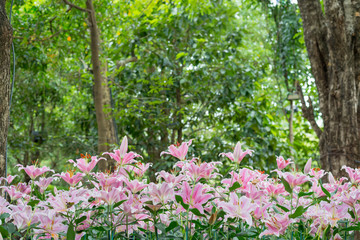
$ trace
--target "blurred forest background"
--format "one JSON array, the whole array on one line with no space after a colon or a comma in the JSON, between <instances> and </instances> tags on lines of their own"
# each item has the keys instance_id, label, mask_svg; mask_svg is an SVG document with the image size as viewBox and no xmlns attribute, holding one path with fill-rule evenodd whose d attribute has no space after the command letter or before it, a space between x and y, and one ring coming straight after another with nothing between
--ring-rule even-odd
<instances>
[{"instance_id":1,"label":"blurred forest background","mask_svg":"<svg viewBox=\"0 0 360 240\"><path fill-rule=\"evenodd\" d=\"M317 99L316 87L310 72L310 66L304 42L302 24L298 7L289 0L274 1L234 0L102 0L93 2L100 41L99 59L103 75L102 86L109 94L108 101L102 106L114 135L107 147L110 151L118 146L123 136L128 136L130 149L142 155L145 162L152 162L154 171L172 168L175 159L168 156L160 157L160 152L166 150L169 145L194 139L189 156L200 156L202 161L220 161L218 153L231 151L237 141L244 143L243 147L255 150L253 157L244 159L246 164L265 170L276 168L276 156L292 157L300 168L310 157L319 161L318 140L306 119L302 117L300 100L296 100L296 82L301 83L305 98ZM61 172L72 167L66 160L79 158L81 154L100 155L98 144L98 125L94 100L96 92L92 60L91 29L94 25L86 12L76 7L86 8L85 1L35 0L15 0L12 12L16 58L16 77L11 109L11 119L8 138L8 173L16 174L15 164L28 165L35 161ZM321 127L317 104L314 100L315 117Z\"/></svg>"}]
</instances>

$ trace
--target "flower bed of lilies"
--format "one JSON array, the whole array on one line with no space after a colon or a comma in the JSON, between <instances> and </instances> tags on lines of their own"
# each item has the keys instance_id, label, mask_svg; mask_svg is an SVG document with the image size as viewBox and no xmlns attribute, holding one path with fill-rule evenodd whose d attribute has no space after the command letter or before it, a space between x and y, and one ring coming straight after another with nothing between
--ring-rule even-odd
<instances>
[{"instance_id":1,"label":"flower bed of lilies","mask_svg":"<svg viewBox=\"0 0 360 240\"><path fill-rule=\"evenodd\" d=\"M149 239L313 239L347 239L355 231L360 229L359 219L360 211L360 170L344 166L349 178L334 179L332 175L319 169L312 169L310 159L302 172L284 171L292 162L281 157L276 158L278 167L272 174L276 177L272 177L250 167L240 167L240 163L245 156L252 154L252 150L243 151L239 142L232 153L221 153L221 157L228 157L235 165L225 177L217 172L222 162L200 162L197 158L187 159L186 157L191 141L183 143L178 147L171 145L165 154L170 154L179 160L171 173L163 171L157 173L157 182L148 182L144 175L150 165L138 161L141 156L129 151L126 136L119 150L107 154L117 162L117 168L113 173L92 172L97 163L106 159L87 155L75 161L71 160L76 170L50 175L53 171L47 167L27 166L18 165L20 171L24 170L32 180L28 183L13 184L14 176L3 178L7 186L2 187L8 198L0 197L0 239ZM57 178L67 183L68 187L63 190L47 190L49 185ZM321 179L327 173L329 182L322 184Z\"/></svg>"}]
</instances>

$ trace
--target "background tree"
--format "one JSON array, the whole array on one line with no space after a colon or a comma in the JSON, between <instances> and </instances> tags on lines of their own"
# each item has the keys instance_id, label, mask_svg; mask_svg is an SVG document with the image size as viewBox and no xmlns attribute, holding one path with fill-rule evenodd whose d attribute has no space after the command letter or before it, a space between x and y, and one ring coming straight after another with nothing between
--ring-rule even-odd
<instances>
[{"instance_id":1,"label":"background tree","mask_svg":"<svg viewBox=\"0 0 360 240\"><path fill-rule=\"evenodd\" d=\"M324 128L319 127L314 116L314 111L312 102L310 98L307 106L303 96L302 101L302 107L305 118L310 122L320 141L320 159L322 167L328 171L339 177L344 174L340 170L342 165L347 165L353 167L359 167L360 151L360 111L359 107L360 67L360 2L348 0L344 1L336 0L317 1L298 0L303 23L305 41L319 97L319 106Z\"/></svg>"},{"instance_id":2,"label":"background tree","mask_svg":"<svg viewBox=\"0 0 360 240\"><path fill-rule=\"evenodd\" d=\"M195 140L190 150L190 155L197 156L202 155L202 161L214 160L220 152L227 152L238 141L245 143L244 147L256 150L254 157L245 159L245 163L265 170L274 167L276 155L290 156L289 127L282 109L288 105L284 101L285 84L280 69L274 70L275 62L280 62L276 46L275 22L266 15L261 7L250 0L232 1L202 0L201 5L194 1L115 1L105 0L94 2L97 24L100 34L101 66L107 67L101 72L110 90L110 102L103 106L104 113L111 115L116 127L114 133L120 137L128 135L130 150L142 153L145 161L153 163L153 172L172 167L175 158L158 156L168 145L191 139ZM59 170L66 170L72 167L65 161L79 157L79 153L97 155L98 130L93 97L94 83L88 12L80 11L61 2L42 0L34 2L15 1L14 9L15 17L13 22L16 50L19 56L16 63L17 71L17 87L14 93L13 117L9 133L9 159L12 165L19 163L26 165L34 161ZM307 123L302 120L299 113L294 113L294 141L292 154L297 162L313 155L317 143ZM293 72L295 54L286 58L289 75ZM288 39L292 39L294 30L286 35L286 24L282 23L281 32ZM85 9L86 1L74 0L70 2ZM136 62L128 62L134 56L138 58ZM283 40L283 46L293 43ZM282 81L280 88L277 80Z\"/></svg>"},{"instance_id":3,"label":"background tree","mask_svg":"<svg viewBox=\"0 0 360 240\"><path fill-rule=\"evenodd\" d=\"M10 91L10 70L11 62L10 53L12 41L12 28L8 19L5 6L6 0L0 0L0 176L5 177L6 173L6 151L9 120Z\"/></svg>"}]
</instances>

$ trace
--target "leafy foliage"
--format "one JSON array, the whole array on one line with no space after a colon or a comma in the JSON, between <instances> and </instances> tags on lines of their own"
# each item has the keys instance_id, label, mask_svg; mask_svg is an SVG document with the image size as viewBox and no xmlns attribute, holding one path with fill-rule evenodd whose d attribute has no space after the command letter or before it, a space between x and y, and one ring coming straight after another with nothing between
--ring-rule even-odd
<instances>
[{"instance_id":1,"label":"leafy foliage","mask_svg":"<svg viewBox=\"0 0 360 240\"><path fill-rule=\"evenodd\" d=\"M211 161L214 155L240 139L248 148L259 149L247 164L267 169L275 166L275 155L281 154L305 160L312 155L317 143L309 126L304 122L299 113L295 113L295 142L291 146L288 140L284 97L284 81L279 84L276 80L287 70L290 79L302 78L302 73L307 72L308 63L303 60L304 49L298 13L295 6L288 3L271 8L273 14L278 14L276 19L268 18L268 10L251 1L212 0L190 1L175 0L171 1L140 0L127 1L108 0L94 3L101 36L101 57L106 67L112 95L112 104L105 110L112 113L118 136L128 135L134 150L141 152L147 162L152 162L156 170L169 169L173 164L172 158L159 159L160 152L169 145L187 139L196 138L200 143L189 151L196 156L200 149L208 149L202 156L202 161ZM9 135L9 159L11 163L29 164L34 161L50 164L54 169L65 170L71 166L58 159L77 158L80 153L96 154L97 130L93 98L92 64L89 49L89 33L86 13L69 8L61 1L42 0L38 1L15 1L13 23L17 58L16 63L17 75ZM137 61L123 65L118 63L132 56L137 56ZM74 4L85 8L85 1L75 0ZM275 38L277 32L281 33L281 39ZM226 162L224 171L231 165Z\"/></svg>"}]
</instances>

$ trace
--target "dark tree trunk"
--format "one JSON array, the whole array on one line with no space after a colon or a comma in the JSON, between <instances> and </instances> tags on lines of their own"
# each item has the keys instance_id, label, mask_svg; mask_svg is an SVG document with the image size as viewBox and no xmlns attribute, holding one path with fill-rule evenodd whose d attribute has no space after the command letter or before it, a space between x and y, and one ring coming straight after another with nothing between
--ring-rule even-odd
<instances>
[{"instance_id":1,"label":"dark tree trunk","mask_svg":"<svg viewBox=\"0 0 360 240\"><path fill-rule=\"evenodd\" d=\"M94 78L94 100L98 130L98 151L100 154L104 152L110 151L111 145L116 143L116 138L114 125L110 114L104 112L105 106L111 106L110 92L107 79L105 75L106 69L105 65L102 65L100 58L100 35L96 20L94 7L92 1L93 0L87 0L86 3L87 8L89 11L89 24L91 40L91 51L92 55L91 57L93 74ZM98 165L100 170L103 171L114 164L111 164L107 161L100 161Z\"/></svg>"},{"instance_id":2,"label":"dark tree trunk","mask_svg":"<svg viewBox=\"0 0 360 240\"><path fill-rule=\"evenodd\" d=\"M353 0L324 0L324 13L321 7L319 0L298 0L298 2L303 22L305 41L311 63L312 71L318 91L320 111L323 119L324 126L321 130L315 121L312 104L306 105L302 97L302 107L304 115L310 122L320 140L320 161L322 166L325 170L331 171L337 178L346 174L340 170L343 165L354 167L359 167L360 154L359 117L359 109L360 59L360 2Z\"/></svg>"},{"instance_id":3,"label":"dark tree trunk","mask_svg":"<svg viewBox=\"0 0 360 240\"><path fill-rule=\"evenodd\" d=\"M12 41L12 28L6 14L5 4L6 0L0 0L0 177L5 177L6 169L6 144L8 131L9 121L9 112L10 90L10 60L11 58L10 53Z\"/></svg>"}]
</instances>

